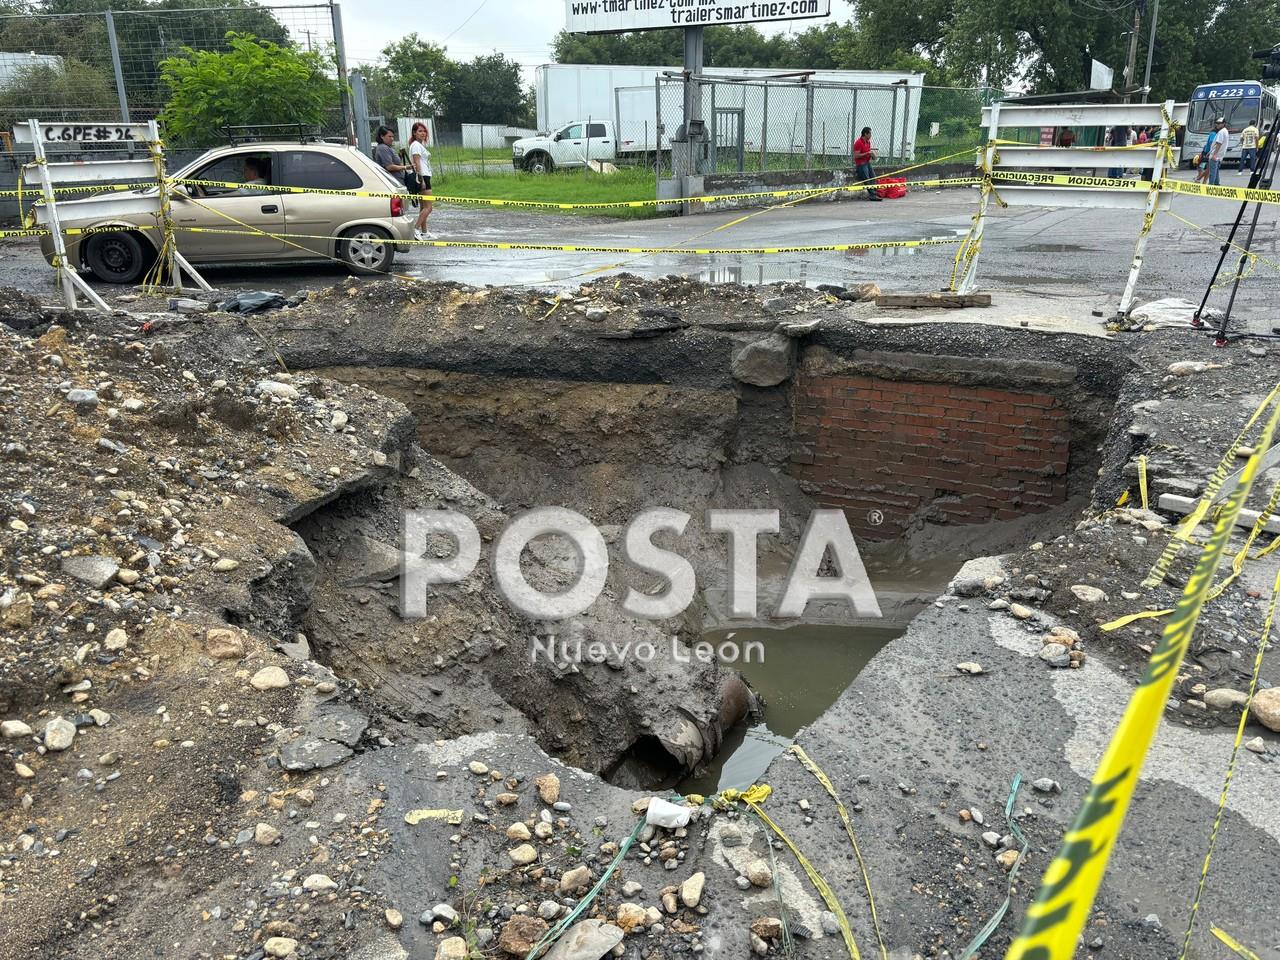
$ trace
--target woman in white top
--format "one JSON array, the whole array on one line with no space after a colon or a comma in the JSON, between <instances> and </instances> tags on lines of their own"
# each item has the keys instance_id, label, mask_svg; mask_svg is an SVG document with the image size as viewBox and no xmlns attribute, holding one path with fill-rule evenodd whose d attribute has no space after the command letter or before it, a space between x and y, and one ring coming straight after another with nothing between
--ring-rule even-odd
<instances>
[{"instance_id":1,"label":"woman in white top","mask_svg":"<svg viewBox=\"0 0 1280 960\"><path fill-rule=\"evenodd\" d=\"M432 188L431 183L432 172L430 162L430 154L427 146L429 135L426 124L420 121L413 123L409 151L410 163L419 180L419 192L426 198L421 202L415 230L415 240L433 239L433 235L427 231L427 220L434 206L430 200Z\"/></svg>"}]
</instances>

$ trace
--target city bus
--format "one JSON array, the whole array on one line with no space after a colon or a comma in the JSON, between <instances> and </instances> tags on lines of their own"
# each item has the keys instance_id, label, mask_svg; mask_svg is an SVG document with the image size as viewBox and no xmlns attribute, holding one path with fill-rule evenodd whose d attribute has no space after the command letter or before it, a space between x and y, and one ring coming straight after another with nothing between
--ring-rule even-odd
<instances>
[{"instance_id":1,"label":"city bus","mask_svg":"<svg viewBox=\"0 0 1280 960\"><path fill-rule=\"evenodd\" d=\"M1240 161L1239 133L1252 121L1261 131L1276 120L1277 112L1277 98L1275 90L1256 80L1235 80L1197 86L1193 92L1189 103L1186 129L1179 156L1180 165L1189 166L1193 158L1202 151L1218 117L1224 118L1230 135L1224 159Z\"/></svg>"}]
</instances>

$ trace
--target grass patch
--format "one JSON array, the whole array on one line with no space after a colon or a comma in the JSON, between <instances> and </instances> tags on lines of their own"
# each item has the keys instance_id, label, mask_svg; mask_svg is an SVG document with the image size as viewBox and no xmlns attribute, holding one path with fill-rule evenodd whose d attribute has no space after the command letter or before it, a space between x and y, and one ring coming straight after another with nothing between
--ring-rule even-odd
<instances>
[{"instance_id":1,"label":"grass patch","mask_svg":"<svg viewBox=\"0 0 1280 960\"><path fill-rule=\"evenodd\" d=\"M654 172L640 169L621 168L615 175L604 175L574 171L559 171L548 174L534 174L512 171L510 175L485 177L474 173L447 173L432 182L435 192L447 196L568 203L617 202L654 198L656 190ZM645 218L667 215L667 208L650 205L646 207L575 211L551 211L561 213L568 212L626 218Z\"/></svg>"},{"instance_id":2,"label":"grass patch","mask_svg":"<svg viewBox=\"0 0 1280 960\"><path fill-rule=\"evenodd\" d=\"M438 159L444 163L477 162L486 162L511 164L512 158L511 148L505 145L501 147L469 148L454 146L435 147L432 151L433 160Z\"/></svg>"}]
</instances>

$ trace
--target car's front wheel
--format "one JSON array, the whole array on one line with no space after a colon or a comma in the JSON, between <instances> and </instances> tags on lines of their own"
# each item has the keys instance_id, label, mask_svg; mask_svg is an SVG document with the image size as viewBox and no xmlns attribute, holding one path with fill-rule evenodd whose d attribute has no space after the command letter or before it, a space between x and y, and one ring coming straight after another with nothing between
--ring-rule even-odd
<instances>
[{"instance_id":1,"label":"car's front wheel","mask_svg":"<svg viewBox=\"0 0 1280 960\"><path fill-rule=\"evenodd\" d=\"M112 232L91 236L87 242L84 256L85 264L96 277L107 282L123 284L136 283L142 276L154 258L154 254L149 255L141 238L130 232Z\"/></svg>"},{"instance_id":2,"label":"car's front wheel","mask_svg":"<svg viewBox=\"0 0 1280 960\"><path fill-rule=\"evenodd\" d=\"M352 273L359 275L375 275L389 272L394 262L395 248L388 233L380 228L372 227L358 227L347 230L342 234L338 244L339 255Z\"/></svg>"},{"instance_id":3,"label":"car's front wheel","mask_svg":"<svg viewBox=\"0 0 1280 960\"><path fill-rule=\"evenodd\" d=\"M525 170L531 173L540 174L552 172L554 168L554 164L551 158L548 154L541 152L536 152L528 157L525 161Z\"/></svg>"}]
</instances>

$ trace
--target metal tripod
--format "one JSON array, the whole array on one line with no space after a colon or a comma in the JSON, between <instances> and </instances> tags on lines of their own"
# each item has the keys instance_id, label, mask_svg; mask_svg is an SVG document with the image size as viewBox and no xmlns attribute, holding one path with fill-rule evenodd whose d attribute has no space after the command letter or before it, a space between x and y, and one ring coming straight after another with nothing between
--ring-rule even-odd
<instances>
[{"instance_id":1,"label":"metal tripod","mask_svg":"<svg viewBox=\"0 0 1280 960\"><path fill-rule=\"evenodd\" d=\"M1231 290L1227 305L1216 331L1215 346L1227 346L1227 330L1240 282L1244 275L1250 256L1250 251L1262 209L1262 203L1246 200L1242 201L1226 241L1222 244L1220 257L1205 290L1201 303L1193 315L1191 325L1196 328L1205 328L1202 315L1229 252L1234 247L1241 250L1236 272L1231 282ZM1265 133L1265 141L1249 181L1248 189L1270 189L1275 177L1277 162L1280 157L1280 151L1275 148L1276 123L1272 123ZM1243 244L1237 247L1234 241L1251 201L1254 209Z\"/></svg>"}]
</instances>

